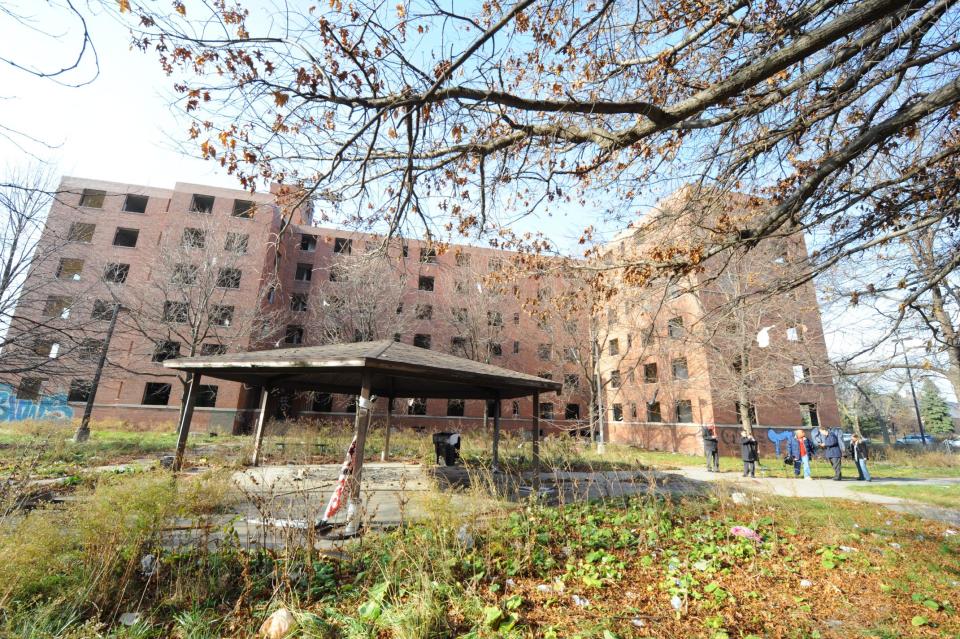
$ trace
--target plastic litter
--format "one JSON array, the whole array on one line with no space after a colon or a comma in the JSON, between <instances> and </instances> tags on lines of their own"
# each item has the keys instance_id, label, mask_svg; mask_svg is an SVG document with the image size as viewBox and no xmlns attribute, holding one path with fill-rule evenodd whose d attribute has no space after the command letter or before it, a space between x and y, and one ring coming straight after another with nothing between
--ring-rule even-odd
<instances>
[{"instance_id":1,"label":"plastic litter","mask_svg":"<svg viewBox=\"0 0 960 639\"><path fill-rule=\"evenodd\" d=\"M759 534L752 529L744 526L734 526L729 530L732 535L750 539L757 542L763 541Z\"/></svg>"}]
</instances>

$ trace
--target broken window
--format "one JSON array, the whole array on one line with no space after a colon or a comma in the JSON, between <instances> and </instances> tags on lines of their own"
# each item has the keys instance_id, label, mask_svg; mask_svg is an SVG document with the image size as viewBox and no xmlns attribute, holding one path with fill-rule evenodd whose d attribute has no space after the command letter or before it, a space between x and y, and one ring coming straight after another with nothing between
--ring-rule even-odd
<instances>
[{"instance_id":1,"label":"broken window","mask_svg":"<svg viewBox=\"0 0 960 639\"><path fill-rule=\"evenodd\" d=\"M105 340L92 338L85 338L80 343L77 350L78 358L85 361L93 360L98 358L102 351Z\"/></svg>"},{"instance_id":2,"label":"broken window","mask_svg":"<svg viewBox=\"0 0 960 639\"><path fill-rule=\"evenodd\" d=\"M249 243L249 235L238 233L230 232L226 234L224 249L229 252L237 254L246 254Z\"/></svg>"},{"instance_id":3,"label":"broken window","mask_svg":"<svg viewBox=\"0 0 960 639\"><path fill-rule=\"evenodd\" d=\"M136 247L139 234L139 229L123 228L117 227L113 241L113 246L130 247Z\"/></svg>"},{"instance_id":4,"label":"broken window","mask_svg":"<svg viewBox=\"0 0 960 639\"><path fill-rule=\"evenodd\" d=\"M679 423L693 423L692 404L691 400L677 400L676 405L676 421Z\"/></svg>"},{"instance_id":5,"label":"broken window","mask_svg":"<svg viewBox=\"0 0 960 639\"><path fill-rule=\"evenodd\" d=\"M193 194L191 200L190 211L196 213L211 214L213 210L215 198L212 196L197 194Z\"/></svg>"},{"instance_id":6,"label":"broken window","mask_svg":"<svg viewBox=\"0 0 960 639\"><path fill-rule=\"evenodd\" d=\"M142 402L143 405L157 405L164 406L168 404L171 391L171 383L146 382Z\"/></svg>"},{"instance_id":7,"label":"broken window","mask_svg":"<svg viewBox=\"0 0 960 639\"><path fill-rule=\"evenodd\" d=\"M796 383L809 383L811 380L811 375L810 368L801 364L793 364L792 369L795 384Z\"/></svg>"},{"instance_id":8,"label":"broken window","mask_svg":"<svg viewBox=\"0 0 960 639\"><path fill-rule=\"evenodd\" d=\"M611 371L609 379L610 386L613 388L620 388L622 381L621 374L619 370Z\"/></svg>"},{"instance_id":9,"label":"broken window","mask_svg":"<svg viewBox=\"0 0 960 639\"><path fill-rule=\"evenodd\" d=\"M71 379L67 400L69 402L87 402L90 396L92 385L90 381L85 379Z\"/></svg>"},{"instance_id":10,"label":"broken window","mask_svg":"<svg viewBox=\"0 0 960 639\"><path fill-rule=\"evenodd\" d=\"M240 269L234 268L221 268L218 273L217 284L218 287L235 289L240 287L241 277L242 274Z\"/></svg>"},{"instance_id":11,"label":"broken window","mask_svg":"<svg viewBox=\"0 0 960 639\"><path fill-rule=\"evenodd\" d=\"M339 254L350 255L352 252L352 239L342 238L335 238L334 243L334 253Z\"/></svg>"},{"instance_id":12,"label":"broken window","mask_svg":"<svg viewBox=\"0 0 960 639\"><path fill-rule=\"evenodd\" d=\"M488 345L488 350L491 355L495 357L501 357L503 353L502 352L502 347L501 343L497 342L490 342Z\"/></svg>"},{"instance_id":13,"label":"broken window","mask_svg":"<svg viewBox=\"0 0 960 639\"><path fill-rule=\"evenodd\" d=\"M513 400L511 407L511 413L513 417L520 417L520 401Z\"/></svg>"},{"instance_id":14,"label":"broken window","mask_svg":"<svg viewBox=\"0 0 960 639\"><path fill-rule=\"evenodd\" d=\"M550 359L552 354L552 344L548 343L539 343L537 352L539 359L545 361Z\"/></svg>"},{"instance_id":15,"label":"broken window","mask_svg":"<svg viewBox=\"0 0 960 639\"><path fill-rule=\"evenodd\" d=\"M108 320L112 319L115 306L113 302L105 300L95 300L91 316L95 320Z\"/></svg>"},{"instance_id":16,"label":"broken window","mask_svg":"<svg viewBox=\"0 0 960 639\"><path fill-rule=\"evenodd\" d=\"M788 341L799 342L803 341L803 327L798 324L790 324L786 330L786 334Z\"/></svg>"},{"instance_id":17,"label":"broken window","mask_svg":"<svg viewBox=\"0 0 960 639\"><path fill-rule=\"evenodd\" d=\"M553 420L555 415L554 404L550 402L544 402L539 404L539 415L540 419L549 420Z\"/></svg>"},{"instance_id":18,"label":"broken window","mask_svg":"<svg viewBox=\"0 0 960 639\"><path fill-rule=\"evenodd\" d=\"M820 423L819 421L817 409L817 404L813 403L800 403L801 421L805 428L809 428L818 427Z\"/></svg>"},{"instance_id":19,"label":"broken window","mask_svg":"<svg viewBox=\"0 0 960 639\"><path fill-rule=\"evenodd\" d=\"M204 248L206 234L204 230L196 228L188 228L183 229L181 245L187 248Z\"/></svg>"},{"instance_id":20,"label":"broken window","mask_svg":"<svg viewBox=\"0 0 960 639\"><path fill-rule=\"evenodd\" d=\"M69 242L88 243L92 242L96 226L97 225L88 223L75 222L71 224L67 239Z\"/></svg>"},{"instance_id":21,"label":"broken window","mask_svg":"<svg viewBox=\"0 0 960 639\"><path fill-rule=\"evenodd\" d=\"M471 262L471 255L458 250L456 254L456 265L459 267L465 267L470 266Z\"/></svg>"},{"instance_id":22,"label":"broken window","mask_svg":"<svg viewBox=\"0 0 960 639\"><path fill-rule=\"evenodd\" d=\"M447 410L446 415L452 417L464 417L465 402L461 399L449 399L447 403Z\"/></svg>"},{"instance_id":23,"label":"broken window","mask_svg":"<svg viewBox=\"0 0 960 639\"><path fill-rule=\"evenodd\" d=\"M426 398L411 398L408 402L408 415L427 415L427 402Z\"/></svg>"},{"instance_id":24,"label":"broken window","mask_svg":"<svg viewBox=\"0 0 960 639\"><path fill-rule=\"evenodd\" d=\"M333 397L330 393L315 392L313 395L311 409L315 412L319 412L328 413L333 412Z\"/></svg>"},{"instance_id":25,"label":"broken window","mask_svg":"<svg viewBox=\"0 0 960 639\"><path fill-rule=\"evenodd\" d=\"M453 308L452 313L453 317L456 322L463 323L467 321L468 317L468 310L465 308Z\"/></svg>"},{"instance_id":26,"label":"broken window","mask_svg":"<svg viewBox=\"0 0 960 639\"><path fill-rule=\"evenodd\" d=\"M80 276L83 268L84 261L80 259L72 258L60 258L56 273L56 277L61 280L78 281L82 278Z\"/></svg>"},{"instance_id":27,"label":"broken window","mask_svg":"<svg viewBox=\"0 0 960 639\"><path fill-rule=\"evenodd\" d=\"M180 357L181 343L174 341L162 340L156 342L154 351L151 362L162 362L170 359L174 359Z\"/></svg>"},{"instance_id":28,"label":"broken window","mask_svg":"<svg viewBox=\"0 0 960 639\"><path fill-rule=\"evenodd\" d=\"M104 190L90 189L83 189L79 205L82 207L102 209L105 199L106 193Z\"/></svg>"},{"instance_id":29,"label":"broken window","mask_svg":"<svg viewBox=\"0 0 960 639\"><path fill-rule=\"evenodd\" d=\"M437 264L437 254L435 249L431 247L422 247L419 252L420 258L420 262L426 264Z\"/></svg>"},{"instance_id":30,"label":"broken window","mask_svg":"<svg viewBox=\"0 0 960 639\"><path fill-rule=\"evenodd\" d=\"M644 374L644 383L658 383L658 369L656 363L646 363L643 368Z\"/></svg>"},{"instance_id":31,"label":"broken window","mask_svg":"<svg viewBox=\"0 0 960 639\"><path fill-rule=\"evenodd\" d=\"M580 420L580 405L576 403L567 403L565 407L564 415L564 419L569 420Z\"/></svg>"},{"instance_id":32,"label":"broken window","mask_svg":"<svg viewBox=\"0 0 960 639\"><path fill-rule=\"evenodd\" d=\"M197 279L198 269L197 265L181 263L174 266L171 278L171 282L175 284L188 285L193 285Z\"/></svg>"},{"instance_id":33,"label":"broken window","mask_svg":"<svg viewBox=\"0 0 960 639\"><path fill-rule=\"evenodd\" d=\"M515 325L519 325L520 321L520 313L516 311L513 315L513 324Z\"/></svg>"},{"instance_id":34,"label":"broken window","mask_svg":"<svg viewBox=\"0 0 960 639\"><path fill-rule=\"evenodd\" d=\"M103 278L105 282L117 284L125 283L129 273L130 265L121 263L108 263L105 268Z\"/></svg>"},{"instance_id":35,"label":"broken window","mask_svg":"<svg viewBox=\"0 0 960 639\"><path fill-rule=\"evenodd\" d=\"M647 403L647 422L657 423L662 422L661 406L659 402L654 401Z\"/></svg>"},{"instance_id":36,"label":"broken window","mask_svg":"<svg viewBox=\"0 0 960 639\"><path fill-rule=\"evenodd\" d=\"M225 305L216 305L210 310L209 319L212 324L218 326L227 327L231 325L234 311L234 307Z\"/></svg>"},{"instance_id":37,"label":"broken window","mask_svg":"<svg viewBox=\"0 0 960 639\"><path fill-rule=\"evenodd\" d=\"M413 345L417 347L426 349L430 349L431 345L431 336L428 334L415 334L414 336Z\"/></svg>"},{"instance_id":38,"label":"broken window","mask_svg":"<svg viewBox=\"0 0 960 639\"><path fill-rule=\"evenodd\" d=\"M623 421L623 411L622 404L618 403L614 403L612 406L612 417L613 421L619 422Z\"/></svg>"},{"instance_id":39,"label":"broken window","mask_svg":"<svg viewBox=\"0 0 960 639\"><path fill-rule=\"evenodd\" d=\"M520 350L520 342L518 341L514 341L513 344L513 348L512 350L513 354L519 354Z\"/></svg>"},{"instance_id":40,"label":"broken window","mask_svg":"<svg viewBox=\"0 0 960 639\"><path fill-rule=\"evenodd\" d=\"M430 276L420 276L418 282L418 289L421 291L425 291L430 292L434 291L435 282L435 278Z\"/></svg>"},{"instance_id":41,"label":"broken window","mask_svg":"<svg viewBox=\"0 0 960 639\"><path fill-rule=\"evenodd\" d=\"M669 319L667 324L669 337L673 339L681 339L684 335L684 326L683 319L679 317L676 317Z\"/></svg>"},{"instance_id":42,"label":"broken window","mask_svg":"<svg viewBox=\"0 0 960 639\"><path fill-rule=\"evenodd\" d=\"M416 318L420 320L429 320L433 318L433 306L429 304L417 304L415 314Z\"/></svg>"},{"instance_id":43,"label":"broken window","mask_svg":"<svg viewBox=\"0 0 960 639\"><path fill-rule=\"evenodd\" d=\"M70 309L73 303L73 298L62 296L48 296L43 308L43 316L50 318L58 317L61 319L68 319L70 314Z\"/></svg>"},{"instance_id":44,"label":"broken window","mask_svg":"<svg viewBox=\"0 0 960 639\"><path fill-rule=\"evenodd\" d=\"M227 352L227 348L225 344L211 343L201 343L200 355L205 356L211 356L222 355Z\"/></svg>"},{"instance_id":45,"label":"broken window","mask_svg":"<svg viewBox=\"0 0 960 639\"><path fill-rule=\"evenodd\" d=\"M300 325L287 325L286 328L284 342L287 344L298 345L303 343L304 337L304 327Z\"/></svg>"},{"instance_id":46,"label":"broken window","mask_svg":"<svg viewBox=\"0 0 960 639\"><path fill-rule=\"evenodd\" d=\"M458 336L451 337L451 350L452 354L464 357L466 356L466 338Z\"/></svg>"},{"instance_id":47,"label":"broken window","mask_svg":"<svg viewBox=\"0 0 960 639\"><path fill-rule=\"evenodd\" d=\"M149 200L148 196L128 194L126 195L122 211L142 214L146 212L147 205Z\"/></svg>"},{"instance_id":48,"label":"broken window","mask_svg":"<svg viewBox=\"0 0 960 639\"><path fill-rule=\"evenodd\" d=\"M187 302L171 301L165 301L163 311L163 321L173 323L187 323L189 316L189 306Z\"/></svg>"},{"instance_id":49,"label":"broken window","mask_svg":"<svg viewBox=\"0 0 960 639\"><path fill-rule=\"evenodd\" d=\"M247 219L252 218L255 210L255 205L253 201L239 200L235 200L233 205L232 216Z\"/></svg>"},{"instance_id":50,"label":"broken window","mask_svg":"<svg viewBox=\"0 0 960 639\"><path fill-rule=\"evenodd\" d=\"M498 311L487 311L487 320L488 326L497 327L502 327L503 323L502 317L502 313Z\"/></svg>"},{"instance_id":51,"label":"broken window","mask_svg":"<svg viewBox=\"0 0 960 639\"><path fill-rule=\"evenodd\" d=\"M298 263L296 268L295 277L295 281L311 281L313 268L312 264L306 263Z\"/></svg>"},{"instance_id":52,"label":"broken window","mask_svg":"<svg viewBox=\"0 0 960 639\"><path fill-rule=\"evenodd\" d=\"M678 358L671 361L673 378L677 380L686 380L689 376L686 358Z\"/></svg>"},{"instance_id":53,"label":"broken window","mask_svg":"<svg viewBox=\"0 0 960 639\"><path fill-rule=\"evenodd\" d=\"M303 233L300 239L299 249L302 251L311 252L315 251L317 246L317 236L315 235Z\"/></svg>"},{"instance_id":54,"label":"broken window","mask_svg":"<svg viewBox=\"0 0 960 639\"><path fill-rule=\"evenodd\" d=\"M45 380L41 378L23 377L18 386L16 396L19 400L38 401L40 397L42 385Z\"/></svg>"},{"instance_id":55,"label":"broken window","mask_svg":"<svg viewBox=\"0 0 960 639\"><path fill-rule=\"evenodd\" d=\"M308 294L304 293L293 293L291 296L291 311L298 312L303 312L307 310L308 306Z\"/></svg>"},{"instance_id":56,"label":"broken window","mask_svg":"<svg viewBox=\"0 0 960 639\"><path fill-rule=\"evenodd\" d=\"M619 340L615 338L608 341L608 351L609 355L614 356L619 354Z\"/></svg>"}]
</instances>

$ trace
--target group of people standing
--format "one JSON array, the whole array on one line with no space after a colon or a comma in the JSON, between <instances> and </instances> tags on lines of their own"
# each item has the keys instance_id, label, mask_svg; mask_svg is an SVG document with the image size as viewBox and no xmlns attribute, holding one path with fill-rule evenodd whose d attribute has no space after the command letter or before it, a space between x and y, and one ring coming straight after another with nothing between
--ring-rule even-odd
<instances>
[{"instance_id":1,"label":"group of people standing","mask_svg":"<svg viewBox=\"0 0 960 639\"><path fill-rule=\"evenodd\" d=\"M842 437L835 431L831 431L820 425L813 433L814 441L809 438L805 430L796 430L793 437L788 441L787 452L784 462L787 466L792 465L795 477L800 478L801 472L806 480L812 480L810 461L815 454L819 454L831 464L834 474L833 481L842 480ZM755 477L756 467L759 460L759 449L757 440L744 428L740 434L741 457L744 477ZM872 481L867 465L869 453L866 441L855 433L851 438L850 453L858 472L858 481ZM708 472L719 472L719 440L715 425L704 425L702 434Z\"/></svg>"}]
</instances>

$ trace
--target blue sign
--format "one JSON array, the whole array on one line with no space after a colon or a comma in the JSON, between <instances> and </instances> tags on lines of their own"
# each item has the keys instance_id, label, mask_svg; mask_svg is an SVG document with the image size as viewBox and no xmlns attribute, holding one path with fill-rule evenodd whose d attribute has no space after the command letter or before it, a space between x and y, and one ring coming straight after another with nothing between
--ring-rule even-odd
<instances>
[{"instance_id":1,"label":"blue sign","mask_svg":"<svg viewBox=\"0 0 960 639\"><path fill-rule=\"evenodd\" d=\"M68 404L68 396L64 393L41 396L38 401L17 398L13 387L6 384L0 384L0 421L16 421L50 419L63 419L70 420L73 416L73 410Z\"/></svg>"}]
</instances>

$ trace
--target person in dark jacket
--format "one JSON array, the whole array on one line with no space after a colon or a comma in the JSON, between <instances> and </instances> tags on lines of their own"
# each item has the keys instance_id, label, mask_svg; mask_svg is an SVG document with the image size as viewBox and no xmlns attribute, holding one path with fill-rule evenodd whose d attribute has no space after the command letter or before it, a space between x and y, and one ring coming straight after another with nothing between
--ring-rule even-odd
<instances>
[{"instance_id":1,"label":"person in dark jacket","mask_svg":"<svg viewBox=\"0 0 960 639\"><path fill-rule=\"evenodd\" d=\"M796 430L794 438L790 439L788 445L788 456L793 458L794 476L799 478L802 470L805 479L810 480L811 478L810 459L813 452L813 446L803 430Z\"/></svg>"},{"instance_id":2,"label":"person in dark jacket","mask_svg":"<svg viewBox=\"0 0 960 639\"><path fill-rule=\"evenodd\" d=\"M842 472L841 468L842 462L842 449L840 440L836 433L832 431L827 431L826 427L820 426L819 433L822 437L824 453L825 458L830 462L834 472L833 481L840 481L842 478Z\"/></svg>"},{"instance_id":3,"label":"person in dark jacket","mask_svg":"<svg viewBox=\"0 0 960 639\"><path fill-rule=\"evenodd\" d=\"M718 438L715 425L711 424L702 426L702 435L704 451L706 459L706 464L708 472L719 472L719 466Z\"/></svg>"},{"instance_id":4,"label":"person in dark jacket","mask_svg":"<svg viewBox=\"0 0 960 639\"><path fill-rule=\"evenodd\" d=\"M755 477L755 471L756 463L759 459L758 450L758 445L756 439L749 433L745 430L741 430L741 451L744 470L743 476Z\"/></svg>"},{"instance_id":5,"label":"person in dark jacket","mask_svg":"<svg viewBox=\"0 0 960 639\"><path fill-rule=\"evenodd\" d=\"M850 447L851 457L856 465L859 476L857 481L873 481L867 468L867 461L869 457L868 447L866 441L858 435L852 435Z\"/></svg>"}]
</instances>

